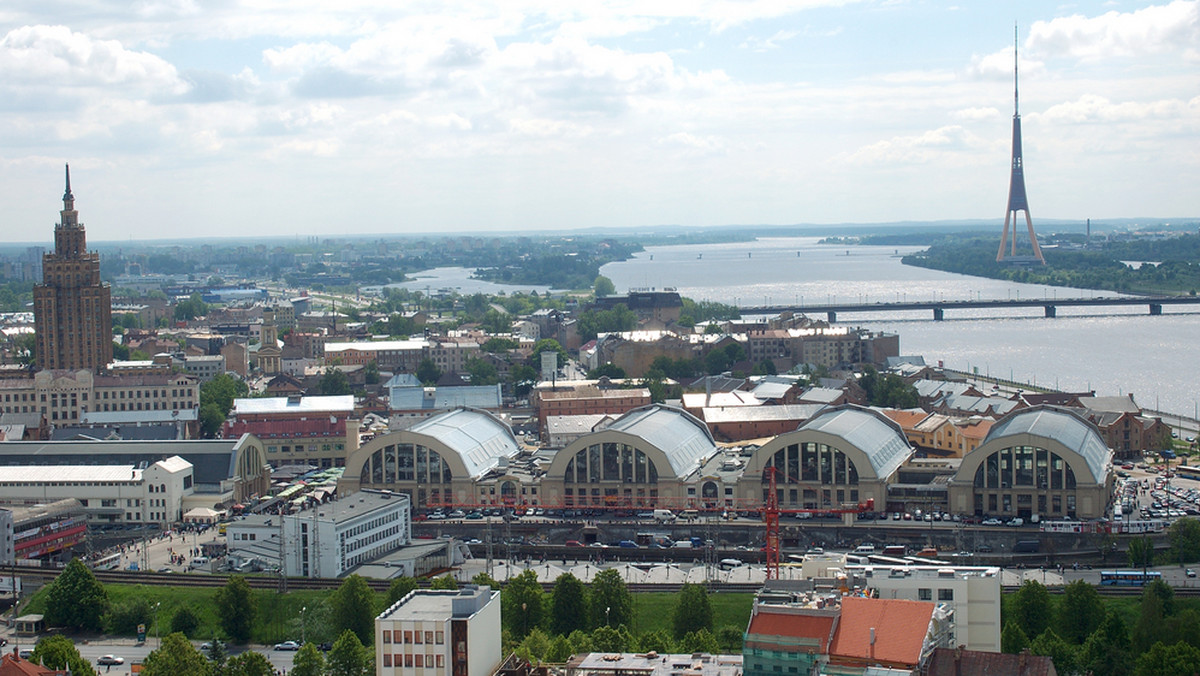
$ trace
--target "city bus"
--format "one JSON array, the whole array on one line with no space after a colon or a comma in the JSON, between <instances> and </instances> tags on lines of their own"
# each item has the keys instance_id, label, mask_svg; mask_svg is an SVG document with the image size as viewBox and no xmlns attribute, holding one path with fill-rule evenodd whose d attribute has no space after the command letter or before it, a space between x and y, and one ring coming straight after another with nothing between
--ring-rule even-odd
<instances>
[{"instance_id":1,"label":"city bus","mask_svg":"<svg viewBox=\"0 0 1200 676\"><path fill-rule=\"evenodd\" d=\"M1177 467L1173 470L1178 477L1198 481L1200 481L1200 467L1192 466L1186 466L1182 465Z\"/></svg>"},{"instance_id":2,"label":"city bus","mask_svg":"<svg viewBox=\"0 0 1200 676\"><path fill-rule=\"evenodd\" d=\"M107 555L93 562L91 568L95 570L115 570L119 568L121 563L122 554L119 552Z\"/></svg>"},{"instance_id":3,"label":"city bus","mask_svg":"<svg viewBox=\"0 0 1200 676\"><path fill-rule=\"evenodd\" d=\"M1121 586L1143 586L1153 581L1162 579L1162 573L1157 571L1123 570L1115 571L1102 571L1100 585Z\"/></svg>"}]
</instances>

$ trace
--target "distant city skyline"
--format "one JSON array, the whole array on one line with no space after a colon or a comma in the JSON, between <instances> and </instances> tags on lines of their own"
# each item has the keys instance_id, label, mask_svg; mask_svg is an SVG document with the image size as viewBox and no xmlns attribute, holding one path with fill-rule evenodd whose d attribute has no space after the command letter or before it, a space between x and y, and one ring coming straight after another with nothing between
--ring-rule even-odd
<instances>
[{"instance_id":1,"label":"distant city skyline","mask_svg":"<svg viewBox=\"0 0 1200 676\"><path fill-rule=\"evenodd\" d=\"M130 8L101 2L89 7L11 0L0 13L0 183L5 205L0 228L3 242L48 242L58 213L63 163L71 163L74 193L92 241L213 237L473 233L627 227L815 224L994 219L1000 234L1008 185L1014 22L1019 28L1025 175L1034 220L1200 217L1200 1L1053 4L1024 0L1002 3L822 0L674 3L601 2L575 6L529 0L416 5L378 1L207 3L149 0Z\"/></svg>"}]
</instances>

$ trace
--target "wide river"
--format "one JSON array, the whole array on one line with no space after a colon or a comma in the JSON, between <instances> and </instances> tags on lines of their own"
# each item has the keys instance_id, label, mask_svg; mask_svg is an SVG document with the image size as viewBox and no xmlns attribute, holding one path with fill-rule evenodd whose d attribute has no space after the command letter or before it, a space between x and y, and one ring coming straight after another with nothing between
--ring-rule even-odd
<instances>
[{"instance_id":1,"label":"wide river","mask_svg":"<svg viewBox=\"0 0 1200 676\"><path fill-rule=\"evenodd\" d=\"M950 311L943 322L932 321L931 311L899 313L892 315L839 313L839 323L900 334L902 355L924 355L929 363L944 362L945 366L1073 391L1095 390L1101 396L1133 393L1141 406L1192 416L1200 406L1200 345L1200 305L1196 306L1164 307L1162 316L1149 316L1147 307L1111 308L1058 308L1058 318L1045 319L1041 307L1018 311ZM1004 282L902 265L899 256L923 247L819 245L816 238L769 238L747 243L651 247L630 260L605 265L600 272L614 281L619 293L642 288L674 288L684 297L747 306L859 301L866 302L945 299L1069 298L1112 295L1104 292Z\"/></svg>"}]
</instances>

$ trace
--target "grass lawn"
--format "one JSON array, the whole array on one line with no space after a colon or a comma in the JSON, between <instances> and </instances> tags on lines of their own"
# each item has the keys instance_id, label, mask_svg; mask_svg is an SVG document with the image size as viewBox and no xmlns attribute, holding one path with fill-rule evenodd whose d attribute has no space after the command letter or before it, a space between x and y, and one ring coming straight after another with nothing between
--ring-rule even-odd
<instances>
[{"instance_id":1,"label":"grass lawn","mask_svg":"<svg viewBox=\"0 0 1200 676\"><path fill-rule=\"evenodd\" d=\"M221 634L215 604L216 589L202 589L198 588L110 584L105 585L111 605L118 606L137 598L144 598L151 605L160 604L157 614L158 627L153 622L147 626L147 636L164 636L170 632L171 619L177 609L186 605L198 616L201 624L191 638L202 640ZM311 612L320 606L329 592L315 591L294 591L282 596L270 590L253 590L258 610L251 640L256 643L273 643L291 639L300 640L300 609L306 607ZM46 592L44 587L31 598L23 613L45 613ZM378 602L382 605L382 594Z\"/></svg>"},{"instance_id":2,"label":"grass lawn","mask_svg":"<svg viewBox=\"0 0 1200 676\"><path fill-rule=\"evenodd\" d=\"M659 593L633 593L633 602L635 619L632 631L635 635L662 629L670 633L672 629L672 619L678 595L673 593ZM744 632L748 622L755 595L747 593L711 593L708 598L713 609L714 619L713 628L718 629L724 626L733 626Z\"/></svg>"}]
</instances>

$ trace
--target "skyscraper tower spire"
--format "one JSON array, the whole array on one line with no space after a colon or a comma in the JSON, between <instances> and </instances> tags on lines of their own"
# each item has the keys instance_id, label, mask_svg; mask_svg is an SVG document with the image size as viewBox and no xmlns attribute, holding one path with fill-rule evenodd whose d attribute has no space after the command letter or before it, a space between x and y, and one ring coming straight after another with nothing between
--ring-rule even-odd
<instances>
[{"instance_id":1,"label":"skyscraper tower spire","mask_svg":"<svg viewBox=\"0 0 1200 676\"><path fill-rule=\"evenodd\" d=\"M101 281L99 254L87 251L86 232L75 209L68 164L66 171L66 182L60 221L54 228L55 251L43 255L43 281L33 289L37 363L42 369L78 369L105 370L112 361L111 314L111 294L109 286Z\"/></svg>"},{"instance_id":2,"label":"skyscraper tower spire","mask_svg":"<svg viewBox=\"0 0 1200 676\"><path fill-rule=\"evenodd\" d=\"M1045 263L1034 229L1029 210L1023 172L1023 168L1018 78L1019 61L1017 29L1014 25L1014 111L1012 133L1012 152L1010 186L1003 233L997 256L997 262L1003 262L1007 259L1013 262L1030 262ZM1016 223L1017 211L1024 211L1032 252L1032 257L1016 257L1017 236ZM1008 245L1010 222L1012 226L1012 243ZM1009 250L1006 258L1006 246Z\"/></svg>"}]
</instances>

